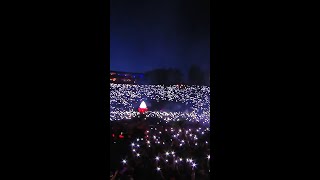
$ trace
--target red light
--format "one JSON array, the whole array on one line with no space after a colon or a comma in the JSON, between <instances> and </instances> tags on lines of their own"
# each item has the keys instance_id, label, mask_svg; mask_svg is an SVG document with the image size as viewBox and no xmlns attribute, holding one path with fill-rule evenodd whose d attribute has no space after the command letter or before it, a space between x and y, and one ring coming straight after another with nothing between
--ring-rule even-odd
<instances>
[{"instance_id":1,"label":"red light","mask_svg":"<svg viewBox=\"0 0 320 180\"><path fill-rule=\"evenodd\" d=\"M120 140L121 139L125 137L123 135L119 135Z\"/></svg>"},{"instance_id":2,"label":"red light","mask_svg":"<svg viewBox=\"0 0 320 180\"><path fill-rule=\"evenodd\" d=\"M112 137L115 137L114 133L113 135L112 133Z\"/></svg>"},{"instance_id":3,"label":"red light","mask_svg":"<svg viewBox=\"0 0 320 180\"><path fill-rule=\"evenodd\" d=\"M138 108L138 111L143 114L145 112L149 109L145 108Z\"/></svg>"}]
</instances>

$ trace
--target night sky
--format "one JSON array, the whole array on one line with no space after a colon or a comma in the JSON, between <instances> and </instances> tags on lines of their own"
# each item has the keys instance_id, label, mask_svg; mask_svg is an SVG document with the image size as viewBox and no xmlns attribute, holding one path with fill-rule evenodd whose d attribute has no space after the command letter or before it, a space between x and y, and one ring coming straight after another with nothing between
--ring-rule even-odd
<instances>
[{"instance_id":1,"label":"night sky","mask_svg":"<svg viewBox=\"0 0 320 180\"><path fill-rule=\"evenodd\" d=\"M133 72L144 72L158 68L179 68L184 74L192 64L197 64L206 71L210 71L209 67L210 63L210 11L209 0L110 0L110 70Z\"/></svg>"}]
</instances>

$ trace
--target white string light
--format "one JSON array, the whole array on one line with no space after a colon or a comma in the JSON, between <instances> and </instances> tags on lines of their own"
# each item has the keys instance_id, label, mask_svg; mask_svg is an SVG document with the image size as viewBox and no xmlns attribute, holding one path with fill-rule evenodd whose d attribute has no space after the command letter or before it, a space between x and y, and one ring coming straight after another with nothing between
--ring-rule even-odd
<instances>
[{"instance_id":1,"label":"white string light","mask_svg":"<svg viewBox=\"0 0 320 180\"><path fill-rule=\"evenodd\" d=\"M183 118L188 121L195 122L201 122L204 124L210 123L210 87L204 86L187 86L182 89L178 86L172 86L166 87L158 85L140 85L120 84L116 84L110 83L110 120L115 121L127 119L131 119L131 118L139 115L137 109L142 99L146 99L146 102L153 100L161 101L174 102L179 103L188 107L186 112L178 112L154 111L150 111L145 115L148 117L153 117L163 119L166 121L177 121Z\"/></svg>"}]
</instances>

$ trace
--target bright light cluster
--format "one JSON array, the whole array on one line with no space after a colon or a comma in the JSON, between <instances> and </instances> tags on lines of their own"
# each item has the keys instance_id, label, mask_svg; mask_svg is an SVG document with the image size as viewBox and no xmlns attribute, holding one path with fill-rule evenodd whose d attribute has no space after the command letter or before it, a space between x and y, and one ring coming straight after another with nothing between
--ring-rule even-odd
<instances>
[{"instance_id":1,"label":"bright light cluster","mask_svg":"<svg viewBox=\"0 0 320 180\"><path fill-rule=\"evenodd\" d=\"M110 120L113 121L117 120L130 119L133 117L138 115L137 109L142 100L148 101L163 101L174 102L178 103L183 104L189 107L188 109L183 112L147 111L147 117L155 117L163 119L166 121L178 121L183 118L189 121L195 122L210 123L210 87L206 86L183 86L183 87L176 85L171 86L153 85L140 85L120 84L116 84L110 83Z\"/></svg>"},{"instance_id":2,"label":"bright light cluster","mask_svg":"<svg viewBox=\"0 0 320 180\"><path fill-rule=\"evenodd\" d=\"M150 160L154 167L153 167L156 171L161 172L169 168L169 169L181 171L183 173L187 173L191 171L189 170L197 171L199 166L198 165L202 164L201 169L210 172L210 140L207 135L210 134L210 128L197 127L187 128L168 128L157 126L157 128L152 127L146 130L144 139L138 138L130 144L131 148L131 152L130 152L125 156L129 158L130 162L136 161L142 158ZM195 152L200 152L195 156L191 155Z\"/></svg>"}]
</instances>

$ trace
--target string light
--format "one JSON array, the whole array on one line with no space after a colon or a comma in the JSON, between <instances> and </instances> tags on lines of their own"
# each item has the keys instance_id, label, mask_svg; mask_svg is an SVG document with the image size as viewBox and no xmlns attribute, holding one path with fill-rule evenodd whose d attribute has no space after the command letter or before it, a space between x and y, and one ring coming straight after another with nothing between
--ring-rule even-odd
<instances>
[{"instance_id":1,"label":"string light","mask_svg":"<svg viewBox=\"0 0 320 180\"><path fill-rule=\"evenodd\" d=\"M179 86L170 86L168 87L156 85L140 85L120 84L116 84L110 83L110 121L116 121L126 119L130 119L135 116L138 116L137 107L142 99L144 98L148 100L155 100L160 101L175 102L183 104L187 107L187 111L183 112L150 111L145 115L148 117L155 117L169 121L177 121L182 118L188 121L195 122L202 122L208 124L210 123L210 87L204 86L187 86L183 89L179 88Z\"/></svg>"}]
</instances>

